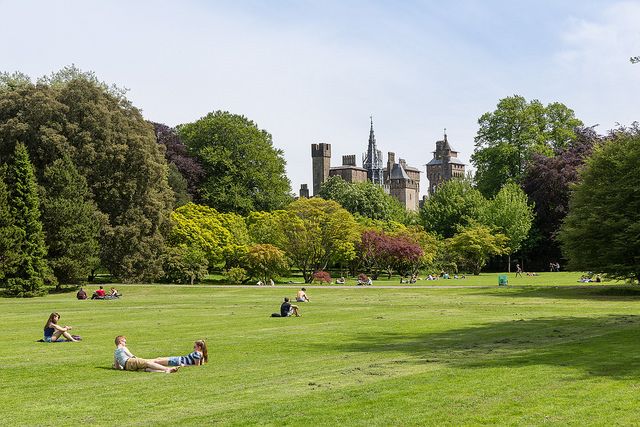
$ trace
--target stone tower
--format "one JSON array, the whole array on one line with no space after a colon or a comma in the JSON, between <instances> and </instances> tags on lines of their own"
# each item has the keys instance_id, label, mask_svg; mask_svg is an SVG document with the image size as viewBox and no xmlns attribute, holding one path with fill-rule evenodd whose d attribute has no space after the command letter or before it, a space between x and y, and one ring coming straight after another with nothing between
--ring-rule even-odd
<instances>
[{"instance_id":1,"label":"stone tower","mask_svg":"<svg viewBox=\"0 0 640 427\"><path fill-rule=\"evenodd\" d=\"M400 159L398 163L394 163L394 158L393 153L389 153L390 157L388 164L388 179L387 183L390 195L396 199L408 210L413 211L417 211L419 206L419 174L411 174L407 173L407 166L404 159ZM417 175L417 180L415 179L414 175Z\"/></svg>"},{"instance_id":2,"label":"stone tower","mask_svg":"<svg viewBox=\"0 0 640 427\"><path fill-rule=\"evenodd\" d=\"M379 185L383 185L383 164L381 151L377 149L373 126L372 117L370 117L371 123L367 152L363 156L363 168L367 170L367 174L369 181Z\"/></svg>"},{"instance_id":3,"label":"stone tower","mask_svg":"<svg viewBox=\"0 0 640 427\"><path fill-rule=\"evenodd\" d=\"M429 181L429 195L433 194L439 184L454 178L464 178L465 174L465 164L457 158L458 152L450 147L445 128L444 139L436 142L436 149L433 158L426 166L427 177Z\"/></svg>"},{"instance_id":4,"label":"stone tower","mask_svg":"<svg viewBox=\"0 0 640 427\"><path fill-rule=\"evenodd\" d=\"M331 154L331 144L323 143L313 144L311 147L312 155L313 191L313 196L318 196L321 186L329 177Z\"/></svg>"}]
</instances>

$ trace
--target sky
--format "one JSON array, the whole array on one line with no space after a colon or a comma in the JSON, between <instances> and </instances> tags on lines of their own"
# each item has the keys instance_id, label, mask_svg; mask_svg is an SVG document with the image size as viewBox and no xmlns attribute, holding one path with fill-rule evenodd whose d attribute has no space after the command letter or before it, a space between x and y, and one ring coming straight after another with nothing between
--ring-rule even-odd
<instances>
[{"instance_id":1,"label":"sky","mask_svg":"<svg viewBox=\"0 0 640 427\"><path fill-rule=\"evenodd\" d=\"M283 150L292 189L296 195L302 183L312 184L310 145L319 142L332 143L332 166L341 164L342 155L355 153L359 163L367 145L371 115L378 146L386 160L389 150L423 171L446 127L449 142L467 165L473 152L478 118L484 113L494 110L499 99L516 94L546 103L561 102L568 106L588 126L597 125L599 133L640 119L638 100L640 85L640 64L630 64L629 57L640 55L640 1L540 0L533 1L467 0L382 1L284 0L256 1L103 1L93 0L69 1L0 0L0 71L20 71L35 79L74 63L79 69L95 72L100 80L128 89L128 98L151 120L173 126L194 121L212 111L225 110L248 117L272 135L274 147ZM421 194L425 194L428 184L424 172L421 176Z\"/></svg>"}]
</instances>

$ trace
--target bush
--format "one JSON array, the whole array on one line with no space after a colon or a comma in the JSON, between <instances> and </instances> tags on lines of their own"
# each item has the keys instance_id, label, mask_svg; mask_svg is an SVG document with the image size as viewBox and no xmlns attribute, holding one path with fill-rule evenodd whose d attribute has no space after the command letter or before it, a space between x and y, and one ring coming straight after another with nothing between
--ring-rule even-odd
<instances>
[{"instance_id":1,"label":"bush","mask_svg":"<svg viewBox=\"0 0 640 427\"><path fill-rule=\"evenodd\" d=\"M247 272L244 268L237 267L233 267L227 272L226 277L227 281L235 284L239 284L243 282L248 279Z\"/></svg>"},{"instance_id":2,"label":"bush","mask_svg":"<svg viewBox=\"0 0 640 427\"><path fill-rule=\"evenodd\" d=\"M185 245L179 245L179 246L167 248L163 261L164 279L169 282L174 283L188 283L193 284L203 279L207 275L208 263L207 258L204 252L198 248Z\"/></svg>"},{"instance_id":3,"label":"bush","mask_svg":"<svg viewBox=\"0 0 640 427\"><path fill-rule=\"evenodd\" d=\"M330 275L329 272L323 271L319 271L314 273L313 274L313 282L316 282L321 284L324 283L331 283L332 280Z\"/></svg>"}]
</instances>

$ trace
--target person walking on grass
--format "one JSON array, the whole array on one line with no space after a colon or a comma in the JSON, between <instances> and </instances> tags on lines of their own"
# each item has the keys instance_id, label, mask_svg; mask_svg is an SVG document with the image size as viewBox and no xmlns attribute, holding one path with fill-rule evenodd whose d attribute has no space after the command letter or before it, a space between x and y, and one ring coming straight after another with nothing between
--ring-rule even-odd
<instances>
[{"instance_id":1,"label":"person walking on grass","mask_svg":"<svg viewBox=\"0 0 640 427\"><path fill-rule=\"evenodd\" d=\"M48 342L53 342L60 341L61 336L67 340L67 341L74 342L80 341L68 332L73 327L69 326L62 326L57 324L61 316L56 312L50 313L50 315L44 327L44 337L43 341Z\"/></svg>"},{"instance_id":2,"label":"person walking on grass","mask_svg":"<svg viewBox=\"0 0 640 427\"><path fill-rule=\"evenodd\" d=\"M163 357L154 359L153 361L163 366L200 366L203 364L208 362L208 355L206 343L204 340L197 340L194 344L194 351L186 356L174 357Z\"/></svg>"},{"instance_id":3,"label":"person walking on grass","mask_svg":"<svg viewBox=\"0 0 640 427\"><path fill-rule=\"evenodd\" d=\"M143 370L147 372L155 372L172 373L177 372L179 367L167 367L153 361L136 357L130 352L126 346L126 336L117 336L115 339L116 350L114 352L114 357L113 368L115 369L131 371L138 371Z\"/></svg>"},{"instance_id":4,"label":"person walking on grass","mask_svg":"<svg viewBox=\"0 0 640 427\"><path fill-rule=\"evenodd\" d=\"M515 277L519 277L518 276L522 277L522 270L518 262L516 265L516 270Z\"/></svg>"}]
</instances>

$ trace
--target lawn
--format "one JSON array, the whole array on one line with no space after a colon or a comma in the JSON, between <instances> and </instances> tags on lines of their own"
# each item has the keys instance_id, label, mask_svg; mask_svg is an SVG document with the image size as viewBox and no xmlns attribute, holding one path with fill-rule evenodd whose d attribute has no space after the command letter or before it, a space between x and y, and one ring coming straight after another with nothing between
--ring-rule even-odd
<instances>
[{"instance_id":1,"label":"lawn","mask_svg":"<svg viewBox=\"0 0 640 427\"><path fill-rule=\"evenodd\" d=\"M303 318L270 318L284 295L294 296L295 288L136 286L119 286L124 298L112 301L76 301L71 293L24 300L0 299L1 364L2 425L244 425L428 425L529 424L584 425L637 424L640 414L640 352L640 291L630 287L605 285L432 288L351 288L307 287L312 303L302 304ZM182 368L176 375L116 371L111 369L115 335L126 334L129 348L141 358L188 354L196 338L208 341L210 363L202 367ZM62 324L71 324L84 339L81 343L36 343L50 311L60 311Z\"/></svg>"}]
</instances>

